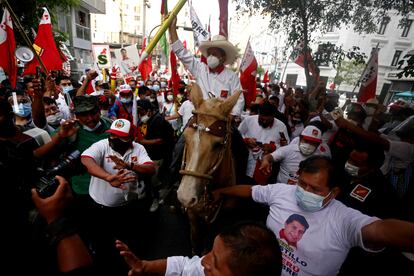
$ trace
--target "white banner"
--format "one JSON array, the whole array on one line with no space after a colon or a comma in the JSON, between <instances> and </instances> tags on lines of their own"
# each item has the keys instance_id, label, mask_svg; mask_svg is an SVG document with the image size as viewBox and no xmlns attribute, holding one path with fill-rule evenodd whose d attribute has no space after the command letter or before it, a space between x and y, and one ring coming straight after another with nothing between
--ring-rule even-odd
<instances>
[{"instance_id":1,"label":"white banner","mask_svg":"<svg viewBox=\"0 0 414 276\"><path fill-rule=\"evenodd\" d=\"M110 68L111 66L111 57L109 45L92 45L93 49L95 61L95 64L99 64L98 65L100 69L105 68Z\"/></svg>"},{"instance_id":2,"label":"white banner","mask_svg":"<svg viewBox=\"0 0 414 276\"><path fill-rule=\"evenodd\" d=\"M122 75L125 77L130 76L134 76L138 74L139 73L138 69L139 55L138 50L135 44L128 46L121 49L115 49L114 51L116 58L116 62L119 67L120 67Z\"/></svg>"},{"instance_id":3,"label":"white banner","mask_svg":"<svg viewBox=\"0 0 414 276\"><path fill-rule=\"evenodd\" d=\"M193 6L190 5L190 13L192 28L193 29L194 41L195 45L198 47L201 42L208 41L210 38L210 33L204 28L199 19L193 7Z\"/></svg>"}]
</instances>

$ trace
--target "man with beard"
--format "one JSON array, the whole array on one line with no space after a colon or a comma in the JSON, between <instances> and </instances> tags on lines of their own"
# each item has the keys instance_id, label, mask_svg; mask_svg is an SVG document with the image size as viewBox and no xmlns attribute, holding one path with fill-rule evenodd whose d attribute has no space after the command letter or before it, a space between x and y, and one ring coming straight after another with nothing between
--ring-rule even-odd
<instances>
[{"instance_id":1,"label":"man with beard","mask_svg":"<svg viewBox=\"0 0 414 276\"><path fill-rule=\"evenodd\" d=\"M148 237L147 233L149 201L144 199L145 195L145 185L143 179L144 175L149 175L155 173L155 166L144 147L134 141L135 127L126 119L116 119L108 131L110 137L95 143L82 153L81 160L92 177L91 179L89 192L95 203L96 211L93 220L96 227L95 238L97 239L96 249L99 266L105 267L108 275L120 275L121 263L114 263L117 253L113 245L114 238L128 239L141 253L146 249L144 244Z\"/></svg>"},{"instance_id":2,"label":"man with beard","mask_svg":"<svg viewBox=\"0 0 414 276\"><path fill-rule=\"evenodd\" d=\"M261 160L263 156L276 150L276 148L282 147L286 145L290 142L286 126L279 120L273 117L275 109L275 107L266 100L259 108L259 115L255 115L247 117L242 121L239 127L239 130L244 139L245 143L249 149L249 154L246 175L251 178L253 178L256 166L257 160Z\"/></svg>"}]
</instances>

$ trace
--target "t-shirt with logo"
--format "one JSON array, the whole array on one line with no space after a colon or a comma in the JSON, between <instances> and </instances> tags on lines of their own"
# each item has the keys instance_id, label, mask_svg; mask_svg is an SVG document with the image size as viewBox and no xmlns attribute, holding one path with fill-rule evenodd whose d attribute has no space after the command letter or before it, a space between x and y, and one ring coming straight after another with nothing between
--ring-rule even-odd
<instances>
[{"instance_id":1,"label":"t-shirt with logo","mask_svg":"<svg viewBox=\"0 0 414 276\"><path fill-rule=\"evenodd\" d=\"M365 215L358 211L347 207L338 201L332 200L326 207L319 211L315 212L307 212L302 210L297 204L295 194L296 186L277 183L264 186L257 185L252 188L252 196L254 201L267 204L270 208L267 220L267 227L273 231L278 239L282 254L282 276L293 275L303 276L304 275L336 275L348 252L353 247L358 246L367 251L374 251L364 247L361 230L366 225L367 225L379 219ZM294 241L295 246L290 245L285 236L281 237L280 233L286 226L286 221L291 215L300 216L309 226L304 232L300 239Z\"/></svg>"},{"instance_id":2,"label":"t-shirt with logo","mask_svg":"<svg viewBox=\"0 0 414 276\"><path fill-rule=\"evenodd\" d=\"M137 181L123 184L128 188L124 190L112 186L106 181L97 177L92 176L90 181L89 192L90 196L99 204L109 207L114 207L121 206L134 199L141 199L144 195L144 183L139 178L136 173L131 171L131 175L137 176ZM132 148L128 149L122 157L121 155L110 147L108 139L104 139L94 144L82 153L82 158L88 157L94 159L97 164L110 174L114 174L118 173L118 169L114 169L115 164L109 156L114 155L119 158L128 163L133 163L137 165L144 164L153 164L152 160L149 157L144 147L138 143L132 142Z\"/></svg>"}]
</instances>

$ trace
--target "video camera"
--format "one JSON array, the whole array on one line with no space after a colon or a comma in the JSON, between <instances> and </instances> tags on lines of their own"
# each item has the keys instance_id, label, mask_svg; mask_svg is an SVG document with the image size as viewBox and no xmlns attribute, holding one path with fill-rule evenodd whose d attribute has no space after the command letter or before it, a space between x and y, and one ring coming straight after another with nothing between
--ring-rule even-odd
<instances>
[{"instance_id":1,"label":"video camera","mask_svg":"<svg viewBox=\"0 0 414 276\"><path fill-rule=\"evenodd\" d=\"M69 170L79 158L81 154L79 150L75 150L63 159L59 164L52 168L46 171L42 169L38 169L41 176L35 187L38 193L41 198L45 198L49 197L54 194L56 190L59 185L59 183L55 178L56 175L60 175L63 176L67 175Z\"/></svg>"}]
</instances>

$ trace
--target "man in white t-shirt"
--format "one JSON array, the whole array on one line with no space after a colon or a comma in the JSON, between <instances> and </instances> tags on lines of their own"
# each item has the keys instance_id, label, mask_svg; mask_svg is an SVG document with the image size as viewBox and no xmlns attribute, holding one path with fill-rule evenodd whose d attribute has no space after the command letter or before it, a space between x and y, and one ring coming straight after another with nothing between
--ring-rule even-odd
<instances>
[{"instance_id":1,"label":"man in white t-shirt","mask_svg":"<svg viewBox=\"0 0 414 276\"><path fill-rule=\"evenodd\" d=\"M177 113L171 116L165 117L166 120L172 120L177 119L182 116L182 120L181 133L183 130L186 126L189 120L193 115L192 111L195 109L193 104L191 101L191 93L188 94L188 99L182 103Z\"/></svg>"},{"instance_id":2,"label":"man in white t-shirt","mask_svg":"<svg viewBox=\"0 0 414 276\"><path fill-rule=\"evenodd\" d=\"M282 262L279 246L274 234L262 225L246 222L234 225L224 230L215 238L212 250L202 257L195 256L191 258L180 256L171 257L164 259L149 261L138 259L126 244L118 240L116 242L116 246L130 268L129 275L141 275L190 276L215 275L228 276L249 276L253 275L268 276L280 275Z\"/></svg>"},{"instance_id":3,"label":"man in white t-shirt","mask_svg":"<svg viewBox=\"0 0 414 276\"><path fill-rule=\"evenodd\" d=\"M108 275L119 275L123 265L121 260L114 260L115 249L112 242L117 238L130 242L134 241L135 247L139 243L139 248L143 252L148 249L148 232L152 230L148 219L149 207L151 203L145 195L145 179L155 172L155 166L143 146L133 141L136 131L135 127L126 119L116 119L108 131L110 136L93 144L81 154L81 160L92 177L90 182L89 193L95 204L94 216L90 218L95 230L93 234L92 246L95 250L99 266Z\"/></svg>"},{"instance_id":4,"label":"man in white t-shirt","mask_svg":"<svg viewBox=\"0 0 414 276\"><path fill-rule=\"evenodd\" d=\"M260 168L265 174L271 174L271 163L280 161L280 170L277 179L277 183L296 184L297 180L297 173L300 162L309 157L316 154L331 157L328 145L322 143L322 134L321 130L314 126L307 126L301 133L300 137L296 137L288 146L279 148L275 151L263 157L262 164Z\"/></svg>"},{"instance_id":5,"label":"man in white t-shirt","mask_svg":"<svg viewBox=\"0 0 414 276\"><path fill-rule=\"evenodd\" d=\"M299 180L297 185L274 184L263 186L238 185L213 191L213 195L216 200L222 196L252 197L255 202L267 204L270 208L267 220L267 225L278 237L283 259L282 276L293 275L336 275L348 252L353 247L358 246L367 251L378 252L385 246L393 247L411 251L414 251L414 223L393 219L387 219L383 220L365 215L358 211L347 207L334 198L340 193L340 175L334 169L331 159L321 156L313 156L301 162L299 169ZM283 242L280 233L287 219L294 214L304 217L309 226L300 238L300 244L295 248Z\"/></svg>"},{"instance_id":6,"label":"man in white t-shirt","mask_svg":"<svg viewBox=\"0 0 414 276\"><path fill-rule=\"evenodd\" d=\"M244 139L245 143L249 149L249 154L246 175L249 177L253 177L257 160L262 159L262 155L273 152L278 148L286 145L290 142L287 129L283 122L273 117L275 107L266 101L259 107L259 115L254 115L246 117L241 123L239 127L240 133Z\"/></svg>"}]
</instances>

